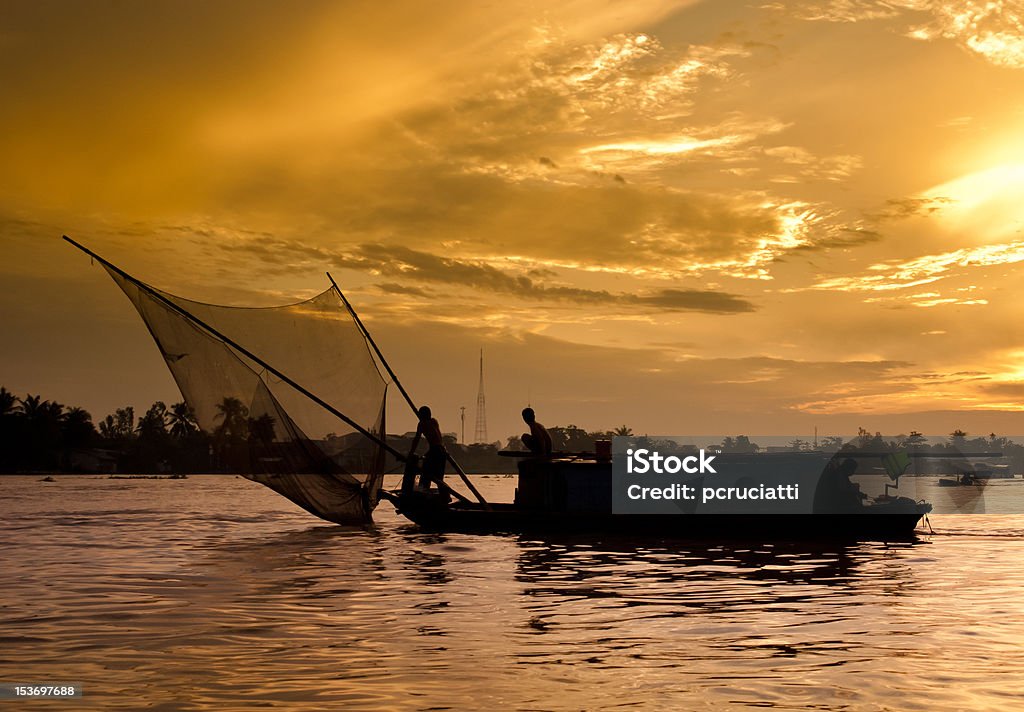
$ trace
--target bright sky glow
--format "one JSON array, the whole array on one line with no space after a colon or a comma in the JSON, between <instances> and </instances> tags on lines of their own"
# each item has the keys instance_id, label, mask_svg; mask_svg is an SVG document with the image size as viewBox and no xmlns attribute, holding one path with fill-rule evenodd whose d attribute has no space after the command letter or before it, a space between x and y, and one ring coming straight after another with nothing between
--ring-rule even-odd
<instances>
[{"instance_id":1,"label":"bright sky glow","mask_svg":"<svg viewBox=\"0 0 1024 712\"><path fill-rule=\"evenodd\" d=\"M33 2L8 3L0 36L0 66L12 67L0 85L0 220L4 251L2 386L86 406L99 418L117 406L178 398L144 329L108 280L58 241L65 231L149 282L190 298L243 305L291 302L324 289L326 269L337 277L412 390L454 430L459 406L475 402L477 350L487 352L489 422L495 434L517 433L525 383L542 421L605 429L626 423L639 432L885 429L1024 431L1024 301L1019 294L1024 242L1024 10L1006 0L809 0L795 3L631 2L420 4L396 0L377 4L307 3L299 12L284 4L123 5L95 2L66 4L59 15ZM391 420L398 431L411 424L399 409ZM949 414L967 408L975 422Z\"/></svg>"}]
</instances>

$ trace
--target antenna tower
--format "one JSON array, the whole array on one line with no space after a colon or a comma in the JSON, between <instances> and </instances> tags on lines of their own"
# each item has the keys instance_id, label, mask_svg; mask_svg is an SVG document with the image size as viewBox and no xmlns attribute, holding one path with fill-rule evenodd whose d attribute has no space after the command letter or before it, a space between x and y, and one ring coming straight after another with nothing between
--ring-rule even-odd
<instances>
[{"instance_id":1,"label":"antenna tower","mask_svg":"<svg viewBox=\"0 0 1024 712\"><path fill-rule=\"evenodd\" d=\"M477 400L477 406L475 432L475 443L487 443L487 437L486 413L485 404L483 366L483 350L481 347L480 356L480 376Z\"/></svg>"}]
</instances>

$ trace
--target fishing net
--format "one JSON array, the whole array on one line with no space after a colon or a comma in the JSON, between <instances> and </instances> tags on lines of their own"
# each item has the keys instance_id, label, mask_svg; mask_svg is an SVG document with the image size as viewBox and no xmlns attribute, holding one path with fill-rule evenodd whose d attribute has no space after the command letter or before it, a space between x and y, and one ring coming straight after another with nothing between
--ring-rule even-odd
<instances>
[{"instance_id":1,"label":"fishing net","mask_svg":"<svg viewBox=\"0 0 1024 712\"><path fill-rule=\"evenodd\" d=\"M153 289L109 269L108 273L128 296L144 320L200 427L211 436L212 457L218 469L239 473L270 488L319 517L339 523L368 522L383 478L385 451L359 428L384 441L386 383L363 335L335 288L297 304L266 308L229 307L195 302Z\"/></svg>"}]
</instances>

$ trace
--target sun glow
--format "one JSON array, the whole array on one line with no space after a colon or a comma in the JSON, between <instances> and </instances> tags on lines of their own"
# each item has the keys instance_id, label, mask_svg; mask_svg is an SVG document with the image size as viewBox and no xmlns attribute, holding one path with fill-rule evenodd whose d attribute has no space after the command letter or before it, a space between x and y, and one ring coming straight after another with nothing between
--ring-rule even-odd
<instances>
[{"instance_id":1,"label":"sun glow","mask_svg":"<svg viewBox=\"0 0 1024 712\"><path fill-rule=\"evenodd\" d=\"M989 243L1002 240L1024 228L1024 162L997 166L963 176L930 189L922 195L927 199L950 199L936 214L942 225L978 243Z\"/></svg>"}]
</instances>

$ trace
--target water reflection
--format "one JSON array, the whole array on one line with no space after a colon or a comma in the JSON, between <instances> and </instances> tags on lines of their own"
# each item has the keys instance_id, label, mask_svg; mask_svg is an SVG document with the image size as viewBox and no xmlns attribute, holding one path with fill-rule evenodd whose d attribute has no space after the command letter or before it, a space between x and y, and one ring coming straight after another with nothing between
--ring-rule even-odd
<instances>
[{"instance_id":1,"label":"water reflection","mask_svg":"<svg viewBox=\"0 0 1024 712\"><path fill-rule=\"evenodd\" d=\"M914 551L928 548L926 543L838 545L739 543L713 546L688 541L638 542L627 539L593 542L563 539L520 539L515 576L522 585L523 616L517 624L524 644L513 649L517 664L534 667L594 665L603 669L638 670L638 666L656 669L662 685L674 674L703 680L711 688L721 685L713 680L733 679L729 686L742 702L767 705L762 692L794 669L817 672L821 666L844 665L851 657L864 656L865 638L874 636L882 621L893 641L913 640L923 632L900 612L905 599L920 593L913 569L904 559ZM776 667L781 660L793 660L782 669Z\"/></svg>"},{"instance_id":2,"label":"water reflection","mask_svg":"<svg viewBox=\"0 0 1024 712\"><path fill-rule=\"evenodd\" d=\"M393 553L404 568L418 581L428 587L440 587L453 582L453 575L446 565L446 560L442 547L448 542L448 538L442 534L428 534L421 537L413 536L406 539L407 545L414 542L418 545L409 546Z\"/></svg>"},{"instance_id":3,"label":"water reflection","mask_svg":"<svg viewBox=\"0 0 1024 712\"><path fill-rule=\"evenodd\" d=\"M153 504L155 490L144 485L88 500L67 501L60 512L34 488L19 492L21 512L0 522L6 579L0 625L7 632L0 647L0 679L77 678L88 685L82 708L245 710L261 705L285 709L590 709L616 707L688 709L719 706L905 708L926 700L932 710L1006 707L1024 687L1024 623L1015 615L1023 589L1021 519L1014 517L955 517L953 533L895 545L737 542L722 544L665 539L485 536L425 534L383 510L376 526L361 530L316 525L300 512L282 511L271 493L237 489L212 477Z\"/></svg>"},{"instance_id":4,"label":"water reflection","mask_svg":"<svg viewBox=\"0 0 1024 712\"><path fill-rule=\"evenodd\" d=\"M858 577L871 575L861 570L866 562L882 560L893 552L924 545L920 540L885 545L881 544L747 543L712 544L689 541L664 541L654 544L629 539L605 540L595 543L577 538L520 539L521 551L517 561L517 578L528 586L528 595L579 595L591 597L626 597L634 605L661 601L662 595L687 606L719 608L730 604L745 605L752 590L763 590L773 585L787 586L787 596L796 602L806 597L822 595L821 586L839 595L855 587ZM730 590L739 587L735 601L725 598L709 599L698 595L709 581L727 583ZM887 569L887 582L893 585L891 593L898 594L905 577L912 575L909 567L900 566Z\"/></svg>"}]
</instances>

